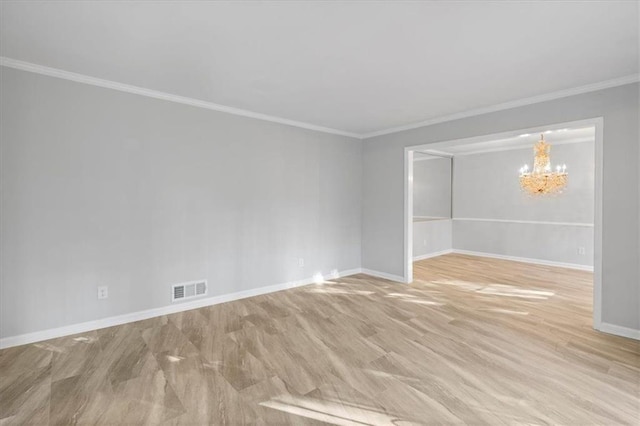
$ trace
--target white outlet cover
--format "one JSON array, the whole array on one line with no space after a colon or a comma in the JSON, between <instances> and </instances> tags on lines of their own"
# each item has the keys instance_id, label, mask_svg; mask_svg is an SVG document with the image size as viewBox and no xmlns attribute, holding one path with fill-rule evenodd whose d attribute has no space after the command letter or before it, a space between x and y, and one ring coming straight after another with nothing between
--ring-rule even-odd
<instances>
[{"instance_id":1,"label":"white outlet cover","mask_svg":"<svg viewBox=\"0 0 640 426\"><path fill-rule=\"evenodd\" d=\"M108 287L106 286L100 286L102 287L98 287L97 292L98 299L107 299L108 297Z\"/></svg>"}]
</instances>

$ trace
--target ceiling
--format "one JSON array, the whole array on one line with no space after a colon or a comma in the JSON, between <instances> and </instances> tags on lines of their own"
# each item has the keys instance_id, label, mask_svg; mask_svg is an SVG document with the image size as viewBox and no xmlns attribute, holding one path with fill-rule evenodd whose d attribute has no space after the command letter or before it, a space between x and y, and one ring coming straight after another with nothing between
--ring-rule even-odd
<instances>
[{"instance_id":1,"label":"ceiling","mask_svg":"<svg viewBox=\"0 0 640 426\"><path fill-rule=\"evenodd\" d=\"M426 150L414 152L414 159L417 160L457 156L516 149L533 149L534 144L540 140L540 134L529 134L527 133L511 137L499 139L493 139L468 143L462 140L457 144L435 150ZM595 129L592 125L591 127L553 129L555 130L547 130L543 132L544 139L552 146L573 143L595 142Z\"/></svg>"},{"instance_id":2,"label":"ceiling","mask_svg":"<svg viewBox=\"0 0 640 426\"><path fill-rule=\"evenodd\" d=\"M639 74L638 1L611 1L603 2L382 2L174 2L2 1L1 8L0 54L4 57L276 117L321 126L359 136L494 105Z\"/></svg>"}]
</instances>

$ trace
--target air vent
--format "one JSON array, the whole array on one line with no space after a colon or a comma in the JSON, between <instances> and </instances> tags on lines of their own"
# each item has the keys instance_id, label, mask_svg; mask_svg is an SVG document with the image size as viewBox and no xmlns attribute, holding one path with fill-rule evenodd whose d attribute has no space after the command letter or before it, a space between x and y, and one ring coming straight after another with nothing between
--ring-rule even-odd
<instances>
[{"instance_id":1,"label":"air vent","mask_svg":"<svg viewBox=\"0 0 640 426\"><path fill-rule=\"evenodd\" d=\"M183 299L185 297L184 290L184 285L173 286L173 300L179 299Z\"/></svg>"},{"instance_id":2,"label":"air vent","mask_svg":"<svg viewBox=\"0 0 640 426\"><path fill-rule=\"evenodd\" d=\"M205 295L207 294L207 280L199 280L201 281L196 281L172 285L172 302L183 300Z\"/></svg>"}]
</instances>

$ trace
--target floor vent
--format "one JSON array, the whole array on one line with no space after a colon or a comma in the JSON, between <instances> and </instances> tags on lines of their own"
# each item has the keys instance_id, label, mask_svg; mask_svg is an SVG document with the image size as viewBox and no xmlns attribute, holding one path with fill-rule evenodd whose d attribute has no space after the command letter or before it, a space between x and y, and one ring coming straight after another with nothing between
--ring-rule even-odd
<instances>
[{"instance_id":1,"label":"floor vent","mask_svg":"<svg viewBox=\"0 0 640 426\"><path fill-rule=\"evenodd\" d=\"M172 302L188 299L205 295L207 294L207 280L199 280L201 281L196 281L172 285Z\"/></svg>"}]
</instances>

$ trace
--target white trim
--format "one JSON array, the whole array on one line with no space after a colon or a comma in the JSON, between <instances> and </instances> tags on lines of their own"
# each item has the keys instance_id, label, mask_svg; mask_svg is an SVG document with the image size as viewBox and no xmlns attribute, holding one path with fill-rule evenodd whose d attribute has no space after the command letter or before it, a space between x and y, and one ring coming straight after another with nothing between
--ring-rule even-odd
<instances>
[{"instance_id":1,"label":"white trim","mask_svg":"<svg viewBox=\"0 0 640 426\"><path fill-rule=\"evenodd\" d=\"M452 249L447 249L440 251L426 254L413 257L413 262L432 258L452 253L455 251Z\"/></svg>"},{"instance_id":2,"label":"white trim","mask_svg":"<svg viewBox=\"0 0 640 426\"><path fill-rule=\"evenodd\" d=\"M488 153L507 151L516 150L531 150L531 145L525 146L521 145L519 146L507 146L491 148L481 149L473 151L469 151L457 153L451 153L452 156L461 156L474 155ZM585 137L581 138L576 138L563 141L555 141L551 143L552 146L556 146L573 144L582 143L591 143L594 141L594 137Z\"/></svg>"},{"instance_id":3,"label":"white trim","mask_svg":"<svg viewBox=\"0 0 640 426\"><path fill-rule=\"evenodd\" d=\"M595 119L595 141L594 148L595 154L594 165L595 169L594 176L594 274L593 301L593 315L594 327L599 327L602 322L601 312L602 308L602 290L603 280L602 276L603 228L603 180L604 160L603 151L604 121L601 116L600 118Z\"/></svg>"},{"instance_id":4,"label":"white trim","mask_svg":"<svg viewBox=\"0 0 640 426\"><path fill-rule=\"evenodd\" d=\"M442 158L449 158L487 153L508 151L517 150L531 150L532 145L530 142L526 145L522 144L516 145L505 145L498 147L490 147L468 151L453 152L438 150L425 149L417 152L426 156L415 159L413 161L421 161ZM562 141L553 141L552 146L575 144L582 143L594 143L594 136L569 139ZM475 142L471 142L472 146Z\"/></svg>"},{"instance_id":5,"label":"white trim","mask_svg":"<svg viewBox=\"0 0 640 426\"><path fill-rule=\"evenodd\" d=\"M406 149L432 155L436 155L446 157L454 157L456 156L444 150L452 146L465 146L479 143L512 138L521 134L527 133L531 134L542 133L549 130L553 131L568 128L576 128L595 127L602 119L602 117L578 120L569 122L565 122L553 123L542 126L538 126L529 128L512 130L500 132L456 139L446 140L405 147ZM596 127L595 137L596 143L598 138L598 130Z\"/></svg>"},{"instance_id":6,"label":"white trim","mask_svg":"<svg viewBox=\"0 0 640 426\"><path fill-rule=\"evenodd\" d=\"M473 218L454 218L451 220L458 221L469 221L488 222L511 223L523 224L546 225L564 226L583 227L594 227L593 223L567 222L540 221L519 220L499 219Z\"/></svg>"},{"instance_id":7,"label":"white trim","mask_svg":"<svg viewBox=\"0 0 640 426\"><path fill-rule=\"evenodd\" d=\"M119 325L151 318L195 309L275 292L316 283L317 277L299 280L222 295L180 303L176 303L162 307L115 316L61 327L34 332L0 339L0 349L42 341ZM328 274L325 278L334 279L363 272L359 268Z\"/></svg>"},{"instance_id":8,"label":"white trim","mask_svg":"<svg viewBox=\"0 0 640 426\"><path fill-rule=\"evenodd\" d=\"M361 273L375 277L385 279L402 283L406 282L405 281L404 277L396 275L364 268L362 268Z\"/></svg>"},{"instance_id":9,"label":"white trim","mask_svg":"<svg viewBox=\"0 0 640 426\"><path fill-rule=\"evenodd\" d=\"M342 271L336 271L333 273L328 274L323 278L327 279L336 279L362 273L362 269L360 268L355 268L351 269Z\"/></svg>"},{"instance_id":10,"label":"white trim","mask_svg":"<svg viewBox=\"0 0 640 426\"><path fill-rule=\"evenodd\" d=\"M448 152L430 149L426 149L422 150L416 150L416 152L423 154L429 155L435 157L442 158L446 158L453 159L454 155Z\"/></svg>"},{"instance_id":11,"label":"white trim","mask_svg":"<svg viewBox=\"0 0 640 426\"><path fill-rule=\"evenodd\" d=\"M640 74L634 74L619 78L559 91L471 110L444 116L406 125L389 128L378 131L366 133L355 133L269 115L182 96L98 78L2 56L0 56L0 65L21 70L82 83L169 101L226 113L322 132L361 139L365 139L445 122L528 105L609 88L640 82Z\"/></svg>"},{"instance_id":12,"label":"white trim","mask_svg":"<svg viewBox=\"0 0 640 426\"><path fill-rule=\"evenodd\" d=\"M404 249L404 277L403 281L410 284L413 280L413 217L414 207L413 198L414 186L413 182L414 168L414 151L404 149L404 171L405 175L404 184L404 198L405 202L404 221L404 228L405 232L404 239L405 244Z\"/></svg>"},{"instance_id":13,"label":"white trim","mask_svg":"<svg viewBox=\"0 0 640 426\"><path fill-rule=\"evenodd\" d=\"M416 157L414 154L414 160L412 161L416 162L434 160L450 159L454 156L452 155L442 155L431 153L419 152L419 154L422 154L426 156L420 156Z\"/></svg>"},{"instance_id":14,"label":"white trim","mask_svg":"<svg viewBox=\"0 0 640 426\"><path fill-rule=\"evenodd\" d=\"M429 216L413 216L414 223L419 222L432 221L451 220L453 219L449 217ZM424 220L419 220L422 219Z\"/></svg>"},{"instance_id":15,"label":"white trim","mask_svg":"<svg viewBox=\"0 0 640 426\"><path fill-rule=\"evenodd\" d=\"M140 87L108 80L27 62L2 56L0 60L0 65L7 67L72 81L115 90L192 106L250 118L316 131L361 139L361 135L349 132L269 115L192 98Z\"/></svg>"},{"instance_id":16,"label":"white trim","mask_svg":"<svg viewBox=\"0 0 640 426\"><path fill-rule=\"evenodd\" d=\"M640 74L633 74L627 76L569 89L558 91L536 96L475 109L444 116L423 121L367 133L360 135L361 139L366 139L389 134L428 126L436 124L489 113L516 108L533 104L552 100L586 93L629 84L635 83L640 81Z\"/></svg>"},{"instance_id":17,"label":"white trim","mask_svg":"<svg viewBox=\"0 0 640 426\"><path fill-rule=\"evenodd\" d=\"M592 272L594 270L593 266L560 262L546 260L503 255L491 253L454 249L453 253L473 256L491 258L539 265L573 269Z\"/></svg>"},{"instance_id":18,"label":"white trim","mask_svg":"<svg viewBox=\"0 0 640 426\"><path fill-rule=\"evenodd\" d=\"M637 340L640 340L640 330L630 328L609 323L601 322L598 327L594 327L595 330L606 333L610 334L624 337Z\"/></svg>"}]
</instances>

